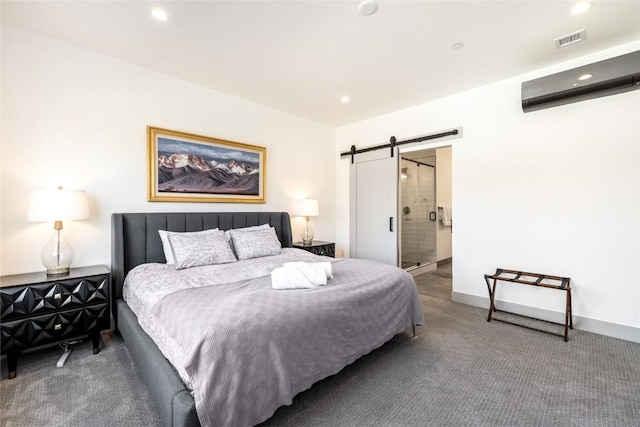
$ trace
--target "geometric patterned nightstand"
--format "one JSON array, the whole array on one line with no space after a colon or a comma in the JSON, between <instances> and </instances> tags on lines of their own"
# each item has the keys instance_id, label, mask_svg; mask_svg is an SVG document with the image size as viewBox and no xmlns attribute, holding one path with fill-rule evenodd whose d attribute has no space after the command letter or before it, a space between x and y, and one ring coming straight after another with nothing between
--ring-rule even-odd
<instances>
[{"instance_id":1,"label":"geometric patterned nightstand","mask_svg":"<svg viewBox=\"0 0 640 427\"><path fill-rule=\"evenodd\" d=\"M94 353L98 353L100 348L100 331L110 327L110 299L109 292L110 274L108 269L103 266L71 268L69 274L58 276L47 276L45 272L12 275L0 277L1 354L7 354L9 378L15 378L17 369L17 361L20 351L33 347L54 343L87 335L91 337Z\"/></svg>"},{"instance_id":2,"label":"geometric patterned nightstand","mask_svg":"<svg viewBox=\"0 0 640 427\"><path fill-rule=\"evenodd\" d=\"M294 242L293 245L294 248L302 249L317 255L322 255L330 257L335 257L335 243L316 240L313 240L311 244L303 244L303 242Z\"/></svg>"}]
</instances>

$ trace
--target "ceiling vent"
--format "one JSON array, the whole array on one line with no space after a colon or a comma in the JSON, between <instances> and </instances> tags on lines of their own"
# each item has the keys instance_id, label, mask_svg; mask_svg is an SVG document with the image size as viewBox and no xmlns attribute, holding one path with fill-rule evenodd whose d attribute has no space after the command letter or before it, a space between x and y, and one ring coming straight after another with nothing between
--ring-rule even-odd
<instances>
[{"instance_id":1,"label":"ceiling vent","mask_svg":"<svg viewBox=\"0 0 640 427\"><path fill-rule=\"evenodd\" d=\"M564 36L559 37L554 40L557 49L561 48L586 40L586 29L582 29L578 31Z\"/></svg>"},{"instance_id":2,"label":"ceiling vent","mask_svg":"<svg viewBox=\"0 0 640 427\"><path fill-rule=\"evenodd\" d=\"M522 83L522 107L524 112L528 112L595 98L607 96L640 89L640 51L635 51L627 54Z\"/></svg>"}]
</instances>

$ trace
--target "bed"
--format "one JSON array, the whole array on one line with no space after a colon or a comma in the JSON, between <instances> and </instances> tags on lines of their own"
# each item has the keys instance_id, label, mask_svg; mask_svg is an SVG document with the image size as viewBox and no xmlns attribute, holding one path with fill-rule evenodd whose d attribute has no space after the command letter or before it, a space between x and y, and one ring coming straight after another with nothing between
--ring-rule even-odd
<instances>
[{"instance_id":1,"label":"bed","mask_svg":"<svg viewBox=\"0 0 640 427\"><path fill-rule=\"evenodd\" d=\"M291 404L293 396L373 350L406 329L424 322L415 284L408 273L394 267L363 260L333 260L293 248L289 215L285 212L235 212L231 213L117 213L112 215L112 287L116 325L135 361L165 426L254 425L268 419L279 406ZM167 265L159 230L182 233L216 229L233 231L260 225L274 232L281 247L277 254L220 265L178 269ZM333 274L326 285L310 289L274 290L275 280L268 272L290 261L302 261L307 265L330 264ZM176 258L176 267L182 262Z\"/></svg>"}]
</instances>

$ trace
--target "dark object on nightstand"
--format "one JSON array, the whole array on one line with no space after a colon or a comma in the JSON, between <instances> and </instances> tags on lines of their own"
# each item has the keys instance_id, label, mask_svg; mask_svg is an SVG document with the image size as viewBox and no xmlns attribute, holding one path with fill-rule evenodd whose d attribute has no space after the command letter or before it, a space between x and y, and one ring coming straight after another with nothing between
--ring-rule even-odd
<instances>
[{"instance_id":1,"label":"dark object on nightstand","mask_svg":"<svg viewBox=\"0 0 640 427\"><path fill-rule=\"evenodd\" d=\"M321 241L317 240L313 240L311 244L305 244L302 242L294 242L292 247L305 250L317 255L321 255L331 257L335 257L335 243Z\"/></svg>"},{"instance_id":2,"label":"dark object on nightstand","mask_svg":"<svg viewBox=\"0 0 640 427\"><path fill-rule=\"evenodd\" d=\"M1 353L7 355L9 379L15 378L17 369L17 359L20 351L30 348L88 335L92 340L94 355L100 351L100 330L110 328L110 300L109 294L110 272L105 266L92 266L90 267L72 268L68 274L52 276L43 272L12 275L0 277Z\"/></svg>"}]
</instances>

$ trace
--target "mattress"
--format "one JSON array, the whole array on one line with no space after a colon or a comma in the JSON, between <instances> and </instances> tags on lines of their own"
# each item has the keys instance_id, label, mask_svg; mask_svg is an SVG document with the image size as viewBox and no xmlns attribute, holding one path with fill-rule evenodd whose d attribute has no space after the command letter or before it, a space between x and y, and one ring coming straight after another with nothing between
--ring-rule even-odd
<instances>
[{"instance_id":1,"label":"mattress","mask_svg":"<svg viewBox=\"0 0 640 427\"><path fill-rule=\"evenodd\" d=\"M192 390L191 380L184 370L184 364L180 348L160 325L156 317L152 315L152 308L163 298L175 292L185 289L219 285L251 279L267 275L274 269L281 266L286 262L301 261L305 262L328 261L335 261L335 258L321 257L303 250L292 248L283 248L280 255L244 260L227 264L210 265L180 270L176 270L174 266L161 263L153 263L141 264L130 271L125 279L123 287L123 298L137 317L141 327L155 342L163 354L172 364L187 387Z\"/></svg>"},{"instance_id":2,"label":"mattress","mask_svg":"<svg viewBox=\"0 0 640 427\"><path fill-rule=\"evenodd\" d=\"M290 404L293 397L319 380L335 373L361 356L378 347L408 326L424 323L415 284L409 274L393 266L364 260L333 260L334 277L322 289L272 290L269 272L289 261L315 262L331 260L302 250L287 248L279 255L219 265L178 270L163 264L142 264L131 270L125 280L123 295L143 328L175 368L193 394L200 423L204 426L249 426L267 420L279 406Z\"/></svg>"}]
</instances>

